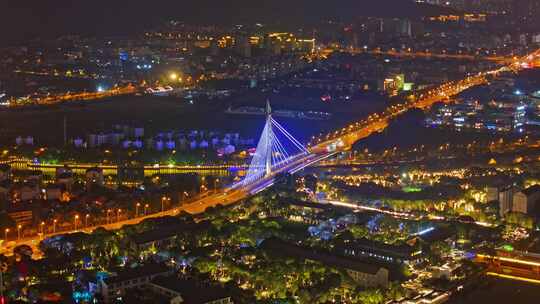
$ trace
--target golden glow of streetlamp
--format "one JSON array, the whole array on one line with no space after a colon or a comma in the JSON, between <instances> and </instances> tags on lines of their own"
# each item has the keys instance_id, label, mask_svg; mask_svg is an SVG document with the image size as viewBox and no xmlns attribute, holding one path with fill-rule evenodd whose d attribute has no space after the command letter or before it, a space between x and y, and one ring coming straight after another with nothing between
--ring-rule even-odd
<instances>
[{"instance_id":1,"label":"golden glow of streetlamp","mask_svg":"<svg viewBox=\"0 0 540 304\"><path fill-rule=\"evenodd\" d=\"M177 73L173 72L172 71L169 75L170 80L175 81L177 80L179 76L178 75Z\"/></svg>"}]
</instances>

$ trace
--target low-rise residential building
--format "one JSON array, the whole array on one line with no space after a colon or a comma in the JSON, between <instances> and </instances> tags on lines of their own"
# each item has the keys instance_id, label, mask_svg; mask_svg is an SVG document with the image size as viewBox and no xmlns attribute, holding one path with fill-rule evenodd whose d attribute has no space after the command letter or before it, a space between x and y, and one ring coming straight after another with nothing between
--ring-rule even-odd
<instances>
[{"instance_id":1,"label":"low-rise residential building","mask_svg":"<svg viewBox=\"0 0 540 304\"><path fill-rule=\"evenodd\" d=\"M153 247L158 248L169 245L176 239L179 230L165 229L155 229L136 235L131 241L131 245L134 250L138 251L142 251L147 250Z\"/></svg>"},{"instance_id":2,"label":"low-rise residential building","mask_svg":"<svg viewBox=\"0 0 540 304\"><path fill-rule=\"evenodd\" d=\"M0 164L0 182L10 179L11 175L11 167L7 164Z\"/></svg>"},{"instance_id":3,"label":"low-rise residential building","mask_svg":"<svg viewBox=\"0 0 540 304\"><path fill-rule=\"evenodd\" d=\"M535 185L520 191L516 192L513 196L513 202L512 211L527 214L532 214L536 209L537 204L540 200L540 185Z\"/></svg>"},{"instance_id":4,"label":"low-rise residential building","mask_svg":"<svg viewBox=\"0 0 540 304\"><path fill-rule=\"evenodd\" d=\"M57 184L62 185L65 191L71 192L72 191L72 187L74 183L74 177L73 173L68 171L69 172L64 172L57 175L56 180Z\"/></svg>"},{"instance_id":5,"label":"low-rise residential building","mask_svg":"<svg viewBox=\"0 0 540 304\"><path fill-rule=\"evenodd\" d=\"M166 277L160 276L151 281L148 285L149 289L170 299L170 304L234 304L233 299L227 291L218 286L205 283L196 282L195 280L182 280L175 277Z\"/></svg>"},{"instance_id":6,"label":"low-rise residential building","mask_svg":"<svg viewBox=\"0 0 540 304\"><path fill-rule=\"evenodd\" d=\"M127 269L121 272L117 273L117 275L106 278L98 282L98 291L103 297L105 303L111 303L114 298L123 296L127 289L141 287L151 282L155 278L159 276L168 275L172 274L172 270L164 265L160 264L148 264L135 268Z\"/></svg>"},{"instance_id":7,"label":"low-rise residential building","mask_svg":"<svg viewBox=\"0 0 540 304\"><path fill-rule=\"evenodd\" d=\"M270 238L263 241L259 247L274 254L294 258L319 262L327 266L342 269L358 284L363 287L387 287L389 282L389 270L383 267L373 264L366 263L359 260L334 254L327 252L320 252L313 249L300 246L275 238Z\"/></svg>"},{"instance_id":8,"label":"low-rise residential building","mask_svg":"<svg viewBox=\"0 0 540 304\"><path fill-rule=\"evenodd\" d=\"M0 200L7 200L12 184L13 183L9 180L2 180L4 181L0 181Z\"/></svg>"},{"instance_id":9,"label":"low-rise residential building","mask_svg":"<svg viewBox=\"0 0 540 304\"><path fill-rule=\"evenodd\" d=\"M357 239L353 240L348 240L335 249L341 250L344 254L348 256L372 258L384 261L384 262L393 263L416 262L421 258L422 250L415 250L415 248L406 244L400 245L392 245L366 239Z\"/></svg>"},{"instance_id":10,"label":"low-rise residential building","mask_svg":"<svg viewBox=\"0 0 540 304\"><path fill-rule=\"evenodd\" d=\"M513 195L515 191L514 186L510 186L500 190L498 195L499 199L499 212L501 217L505 215L507 213L512 211L513 205Z\"/></svg>"},{"instance_id":11,"label":"low-rise residential building","mask_svg":"<svg viewBox=\"0 0 540 304\"><path fill-rule=\"evenodd\" d=\"M10 205L7 211L8 215L13 219L17 227L19 225L24 226L31 225L34 221L34 208L32 208L32 206L28 204L23 204L25 205L16 206Z\"/></svg>"},{"instance_id":12,"label":"low-rise residential building","mask_svg":"<svg viewBox=\"0 0 540 304\"><path fill-rule=\"evenodd\" d=\"M209 222L204 221L197 223L174 223L165 225L161 225L152 230L141 233L133 237L130 241L130 245L133 250L140 252L154 248L157 250L168 247L170 245L174 244L178 234L181 232L197 233L204 230L209 229Z\"/></svg>"},{"instance_id":13,"label":"low-rise residential building","mask_svg":"<svg viewBox=\"0 0 540 304\"><path fill-rule=\"evenodd\" d=\"M61 200L62 196L62 192L63 192L62 188L64 188L60 185L56 184L50 184L52 185L47 185L45 189L45 198L50 201L53 200Z\"/></svg>"},{"instance_id":14,"label":"low-rise residential building","mask_svg":"<svg viewBox=\"0 0 540 304\"><path fill-rule=\"evenodd\" d=\"M101 168L94 167L87 170L86 171L85 177L86 181L86 185L87 189L91 189L93 185L94 186L102 186L104 182L104 178L103 171Z\"/></svg>"},{"instance_id":15,"label":"low-rise residential building","mask_svg":"<svg viewBox=\"0 0 540 304\"><path fill-rule=\"evenodd\" d=\"M13 202L23 202L40 199L41 195L40 188L32 183L23 183L21 184L15 184L11 189L11 196Z\"/></svg>"}]
</instances>

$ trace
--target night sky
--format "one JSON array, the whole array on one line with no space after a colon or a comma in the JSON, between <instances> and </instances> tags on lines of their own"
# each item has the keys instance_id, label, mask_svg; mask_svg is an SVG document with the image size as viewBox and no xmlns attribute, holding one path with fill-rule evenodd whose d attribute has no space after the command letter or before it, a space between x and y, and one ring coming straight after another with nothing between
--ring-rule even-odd
<instances>
[{"instance_id":1,"label":"night sky","mask_svg":"<svg viewBox=\"0 0 540 304\"><path fill-rule=\"evenodd\" d=\"M347 19L362 15L406 15L415 16L423 14L425 10L419 10L412 1L405 0L263 0L113 0L2 0L0 11L0 43L7 44L26 41L38 37L49 38L64 34L105 35L125 34L136 32L165 20L172 19L195 23L212 24L278 21L285 23L296 22L312 22L327 18Z\"/></svg>"}]
</instances>

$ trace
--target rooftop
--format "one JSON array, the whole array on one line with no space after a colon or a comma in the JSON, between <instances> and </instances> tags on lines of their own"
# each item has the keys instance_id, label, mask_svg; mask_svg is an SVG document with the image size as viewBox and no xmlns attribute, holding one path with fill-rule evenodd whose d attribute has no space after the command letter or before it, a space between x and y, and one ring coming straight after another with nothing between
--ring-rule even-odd
<instances>
[{"instance_id":1,"label":"rooftop","mask_svg":"<svg viewBox=\"0 0 540 304\"><path fill-rule=\"evenodd\" d=\"M202 304L230 297L230 294L223 288L217 285L206 284L198 282L192 279L181 279L171 276L167 277L163 276L158 276L152 282L152 284L180 293L181 296L185 303L194 304Z\"/></svg>"},{"instance_id":2,"label":"rooftop","mask_svg":"<svg viewBox=\"0 0 540 304\"><path fill-rule=\"evenodd\" d=\"M149 276L154 275L165 274L171 270L168 267L162 264L146 264L140 267L132 268L127 268L119 273L115 276L109 277L104 280L106 284L114 284L120 282L131 280L137 278Z\"/></svg>"},{"instance_id":3,"label":"rooftop","mask_svg":"<svg viewBox=\"0 0 540 304\"><path fill-rule=\"evenodd\" d=\"M88 169L87 168L86 173L93 172L101 173L104 171L101 168L97 167L93 167Z\"/></svg>"},{"instance_id":4,"label":"rooftop","mask_svg":"<svg viewBox=\"0 0 540 304\"><path fill-rule=\"evenodd\" d=\"M155 229L151 230L138 234L133 237L132 241L137 244L144 244L149 242L161 240L173 237L182 231L190 231L203 230L208 228L208 222L202 222L200 223L178 223L165 227L160 225Z\"/></svg>"},{"instance_id":5,"label":"rooftop","mask_svg":"<svg viewBox=\"0 0 540 304\"><path fill-rule=\"evenodd\" d=\"M311 208L317 209L328 210L332 209L332 206L328 205L319 204L311 202L309 202L301 200L291 199L293 200L288 201L289 204L295 206Z\"/></svg>"},{"instance_id":6,"label":"rooftop","mask_svg":"<svg viewBox=\"0 0 540 304\"><path fill-rule=\"evenodd\" d=\"M331 267L341 268L353 270L364 273L375 274L383 267L358 261L358 260L332 254L328 252L317 251L311 248L303 247L275 238L269 238L261 243L260 248L271 252L277 255L299 258L300 259L317 261Z\"/></svg>"},{"instance_id":7,"label":"rooftop","mask_svg":"<svg viewBox=\"0 0 540 304\"><path fill-rule=\"evenodd\" d=\"M396 245L388 244L367 239L357 239L348 241L344 241L343 247L353 249L364 249L369 251L380 252L386 255L395 256L403 256L407 257L413 254L415 250L414 248L406 244Z\"/></svg>"},{"instance_id":8,"label":"rooftop","mask_svg":"<svg viewBox=\"0 0 540 304\"><path fill-rule=\"evenodd\" d=\"M540 185L533 185L521 191L521 192L527 196L529 196L538 192L540 192Z\"/></svg>"}]
</instances>

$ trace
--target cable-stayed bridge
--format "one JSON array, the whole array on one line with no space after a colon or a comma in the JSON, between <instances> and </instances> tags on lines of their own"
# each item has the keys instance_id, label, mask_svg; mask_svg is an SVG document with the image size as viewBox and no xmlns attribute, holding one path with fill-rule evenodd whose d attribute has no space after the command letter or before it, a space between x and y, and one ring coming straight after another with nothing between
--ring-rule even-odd
<instances>
[{"instance_id":1,"label":"cable-stayed bridge","mask_svg":"<svg viewBox=\"0 0 540 304\"><path fill-rule=\"evenodd\" d=\"M276 176L281 173L293 173L340 152L350 149L354 143L369 136L374 133L383 131L388 125L390 120L413 108L427 108L437 102L448 102L450 97L458 94L472 87L487 83L490 78L500 73L523 68L540 59L540 49L525 57L518 59L510 65L472 75L460 80L447 82L437 87L417 92L407 97L404 102L390 106L384 112L371 115L367 118L337 130L313 141L310 146L306 147L299 142L282 126L272 118L270 107L267 103L267 119L260 139L245 178L224 191L217 199L208 198L185 210L195 213L203 212L205 207L218 204L226 204L234 202L258 192L272 185Z\"/></svg>"},{"instance_id":2,"label":"cable-stayed bridge","mask_svg":"<svg viewBox=\"0 0 540 304\"><path fill-rule=\"evenodd\" d=\"M254 155L247 170L245 178L240 182L234 185L233 188L240 187L246 187L266 177L270 177L276 172L280 171L280 169L285 168L295 160L306 156L310 154L306 147L296 139L282 126L278 122L272 118L271 109L267 101L266 112L266 122L259 141Z\"/></svg>"},{"instance_id":3,"label":"cable-stayed bridge","mask_svg":"<svg viewBox=\"0 0 540 304\"><path fill-rule=\"evenodd\" d=\"M536 65L540 65L540 49L526 56L515 60L512 64L466 77L462 80L445 83L437 87L412 94L402 103L390 106L383 112L371 115L366 119L356 122L316 139L307 147L300 143L276 121L271 116L271 112L268 105L266 124L246 176L242 181L214 194L205 197L201 197L191 203L165 211L100 226L109 229L117 229L123 226L136 224L148 218L172 215L176 215L181 211L186 211L190 213L203 213L208 207L231 204L246 198L272 185L277 174L286 172L294 173L342 151L346 151L356 142L369 136L374 133L383 131L388 125L390 120L413 108L427 108L437 102L448 102L449 97L460 93L472 87L487 83L488 79L502 72L516 71ZM26 244L32 246L37 253L40 237L30 237L16 241L17 245ZM72 231L63 231L56 234L78 231L76 229ZM86 228L89 232L98 226ZM5 252L5 248L0 248L0 253Z\"/></svg>"}]
</instances>

